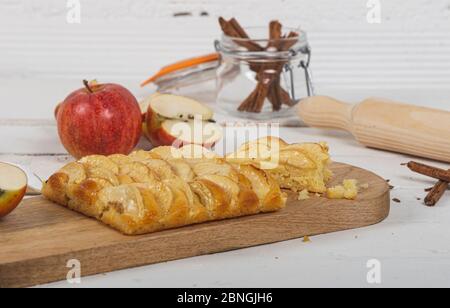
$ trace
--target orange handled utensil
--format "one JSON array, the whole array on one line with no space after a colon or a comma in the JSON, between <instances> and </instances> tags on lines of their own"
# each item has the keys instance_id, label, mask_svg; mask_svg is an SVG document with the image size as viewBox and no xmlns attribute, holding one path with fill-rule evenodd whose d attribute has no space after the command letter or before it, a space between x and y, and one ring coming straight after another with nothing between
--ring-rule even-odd
<instances>
[{"instance_id":1,"label":"orange handled utensil","mask_svg":"<svg viewBox=\"0 0 450 308\"><path fill-rule=\"evenodd\" d=\"M164 67L156 74L145 81L140 86L143 87L166 75L174 72L179 71L202 64L211 62L218 61L220 56L217 52L212 54L204 55L205 56L196 57L180 61Z\"/></svg>"}]
</instances>

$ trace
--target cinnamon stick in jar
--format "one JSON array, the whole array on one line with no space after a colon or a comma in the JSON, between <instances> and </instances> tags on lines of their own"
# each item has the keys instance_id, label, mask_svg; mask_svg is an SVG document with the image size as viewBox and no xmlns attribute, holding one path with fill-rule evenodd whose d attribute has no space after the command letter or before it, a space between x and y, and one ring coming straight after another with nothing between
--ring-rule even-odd
<instances>
[{"instance_id":1,"label":"cinnamon stick in jar","mask_svg":"<svg viewBox=\"0 0 450 308\"><path fill-rule=\"evenodd\" d=\"M283 105L292 106L295 104L290 95L281 85L281 74L283 69L287 62L274 59L271 63L269 58L266 62L262 63L256 62L249 62L250 69L256 73L256 78L258 83L256 87L240 105L237 109L242 112L247 112L260 113L263 109L265 100L268 99L272 105L274 111L280 111ZM277 21L272 21L269 26L269 41L266 47L263 47L256 42L251 40L248 35L235 18L226 21L224 18L220 17L219 22L224 34L232 38L237 38L233 42L251 52L272 51L276 52L287 51L298 42L298 34L294 32L290 32L287 36L282 36L282 25Z\"/></svg>"}]
</instances>

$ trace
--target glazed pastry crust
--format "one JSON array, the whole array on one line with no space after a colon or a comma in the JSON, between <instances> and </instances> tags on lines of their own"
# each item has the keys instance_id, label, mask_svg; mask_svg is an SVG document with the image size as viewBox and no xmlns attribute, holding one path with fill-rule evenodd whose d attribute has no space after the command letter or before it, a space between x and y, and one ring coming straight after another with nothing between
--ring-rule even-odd
<instances>
[{"instance_id":1,"label":"glazed pastry crust","mask_svg":"<svg viewBox=\"0 0 450 308\"><path fill-rule=\"evenodd\" d=\"M143 234L193 224L279 210L285 207L286 197L275 180L265 171L259 169L255 166L232 164L201 148L188 146L179 150L169 147L161 147L148 152L140 150L129 155L89 156L65 166L49 178L42 188L43 195L50 200L90 217L95 218L127 235Z\"/></svg>"},{"instance_id":2,"label":"glazed pastry crust","mask_svg":"<svg viewBox=\"0 0 450 308\"><path fill-rule=\"evenodd\" d=\"M264 170L269 174L277 181L281 188L299 192L306 190L316 193L325 193L327 190L326 185L332 177L332 173L328 166L331 163L328 146L324 143L315 143L289 144L281 139L274 137L266 137L245 144L237 151L226 156L227 161L233 164L244 165L251 165Z\"/></svg>"}]
</instances>

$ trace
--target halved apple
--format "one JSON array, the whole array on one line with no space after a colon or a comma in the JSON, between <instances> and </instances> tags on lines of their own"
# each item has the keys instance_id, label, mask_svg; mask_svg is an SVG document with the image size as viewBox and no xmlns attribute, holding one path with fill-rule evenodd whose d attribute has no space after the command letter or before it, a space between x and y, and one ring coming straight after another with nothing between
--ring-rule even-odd
<instances>
[{"instance_id":1,"label":"halved apple","mask_svg":"<svg viewBox=\"0 0 450 308\"><path fill-rule=\"evenodd\" d=\"M143 135L149 139L149 136L147 128L147 122L146 120L147 116L147 112L150 100L148 99L145 100L139 103L140 109L141 109L142 119L142 131Z\"/></svg>"},{"instance_id":2,"label":"halved apple","mask_svg":"<svg viewBox=\"0 0 450 308\"><path fill-rule=\"evenodd\" d=\"M25 195L27 188L27 182L28 182L26 174L24 171L17 167L9 164L0 162L0 218L4 217L13 211L20 203Z\"/></svg>"},{"instance_id":3,"label":"halved apple","mask_svg":"<svg viewBox=\"0 0 450 308\"><path fill-rule=\"evenodd\" d=\"M211 123L198 120L190 121L166 120L161 123L159 128L155 130L151 130L149 136L150 140L154 146L170 145L179 148L186 145L194 144L202 146L209 149L213 147L222 137L222 127L214 123Z\"/></svg>"},{"instance_id":4,"label":"halved apple","mask_svg":"<svg viewBox=\"0 0 450 308\"><path fill-rule=\"evenodd\" d=\"M139 103L142 115L142 131L143 135L149 139L149 135L147 127L147 114L149 107L151 101L157 96L162 95L161 93L157 92L156 92L145 99Z\"/></svg>"},{"instance_id":5,"label":"halved apple","mask_svg":"<svg viewBox=\"0 0 450 308\"><path fill-rule=\"evenodd\" d=\"M148 107L148 111L166 119L193 120L196 118L200 118L204 121L210 121L213 117L213 111L203 104L193 99L186 97L168 94L154 94L149 98Z\"/></svg>"},{"instance_id":6,"label":"halved apple","mask_svg":"<svg viewBox=\"0 0 450 308\"><path fill-rule=\"evenodd\" d=\"M210 108L191 98L168 94L162 94L156 93L141 103L141 109L147 108L147 112L145 116L146 125L143 129L144 134L154 146L166 146L171 145L177 147L189 144L197 144L209 148L213 147L222 137L222 128L213 121L213 112Z\"/></svg>"},{"instance_id":7,"label":"halved apple","mask_svg":"<svg viewBox=\"0 0 450 308\"><path fill-rule=\"evenodd\" d=\"M153 99L158 96L163 94L156 92L145 99L139 103L140 108L141 110L143 122L145 122L146 117L149 106Z\"/></svg>"}]
</instances>

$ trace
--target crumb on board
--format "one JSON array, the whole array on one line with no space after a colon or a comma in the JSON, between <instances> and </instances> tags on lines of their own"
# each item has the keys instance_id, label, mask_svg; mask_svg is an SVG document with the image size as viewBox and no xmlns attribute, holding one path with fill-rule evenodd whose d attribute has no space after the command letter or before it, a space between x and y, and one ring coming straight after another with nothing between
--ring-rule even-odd
<instances>
[{"instance_id":1,"label":"crumb on board","mask_svg":"<svg viewBox=\"0 0 450 308\"><path fill-rule=\"evenodd\" d=\"M344 199L345 192L345 188L341 185L338 185L327 189L327 197L330 199Z\"/></svg>"},{"instance_id":2,"label":"crumb on board","mask_svg":"<svg viewBox=\"0 0 450 308\"><path fill-rule=\"evenodd\" d=\"M356 199L357 196L359 191L358 185L358 181L354 179L347 179L345 180L344 180L342 185L338 185L327 189L327 197L330 199L345 199L352 200Z\"/></svg>"},{"instance_id":3,"label":"crumb on board","mask_svg":"<svg viewBox=\"0 0 450 308\"><path fill-rule=\"evenodd\" d=\"M346 179L348 180L344 180L343 185L345 189L345 192L344 197L347 199L352 200L356 199L357 196L359 191L358 186L358 181L353 179Z\"/></svg>"},{"instance_id":4,"label":"crumb on board","mask_svg":"<svg viewBox=\"0 0 450 308\"><path fill-rule=\"evenodd\" d=\"M401 203L401 200L397 198L393 198L392 200L397 203Z\"/></svg>"},{"instance_id":5,"label":"crumb on board","mask_svg":"<svg viewBox=\"0 0 450 308\"><path fill-rule=\"evenodd\" d=\"M298 200L301 201L308 200L310 198L309 193L310 192L306 189L300 192L298 196Z\"/></svg>"},{"instance_id":6,"label":"crumb on board","mask_svg":"<svg viewBox=\"0 0 450 308\"><path fill-rule=\"evenodd\" d=\"M371 186L367 183L360 185L360 188L363 189L367 189Z\"/></svg>"},{"instance_id":7,"label":"crumb on board","mask_svg":"<svg viewBox=\"0 0 450 308\"><path fill-rule=\"evenodd\" d=\"M305 243L310 243L311 241L309 237L310 236L304 236L303 241Z\"/></svg>"}]
</instances>

